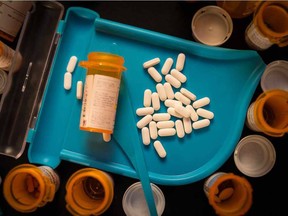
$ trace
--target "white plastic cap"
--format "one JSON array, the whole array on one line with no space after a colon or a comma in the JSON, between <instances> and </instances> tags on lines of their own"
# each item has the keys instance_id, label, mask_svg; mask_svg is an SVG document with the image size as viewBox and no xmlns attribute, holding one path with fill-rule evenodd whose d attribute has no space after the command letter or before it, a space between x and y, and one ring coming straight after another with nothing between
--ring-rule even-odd
<instances>
[{"instance_id":1,"label":"white plastic cap","mask_svg":"<svg viewBox=\"0 0 288 216\"><path fill-rule=\"evenodd\" d=\"M122 206L124 211L127 216L148 216L150 215L148 207L146 202L144 193L143 191L141 182L137 182L133 184L125 191L122 201ZM164 195L159 187L152 183L151 182L151 187L152 189L156 207L157 212L159 216L163 214L165 207L165 199Z\"/></svg>"},{"instance_id":2,"label":"white plastic cap","mask_svg":"<svg viewBox=\"0 0 288 216\"><path fill-rule=\"evenodd\" d=\"M275 163L276 159L276 152L272 143L266 138L262 136L258 135L249 135L240 140L235 149L234 154L234 161L238 169L244 174L251 177L260 177L268 173L273 167Z\"/></svg>"},{"instance_id":3,"label":"white plastic cap","mask_svg":"<svg viewBox=\"0 0 288 216\"><path fill-rule=\"evenodd\" d=\"M261 78L261 87L263 91L265 91L275 89L279 89L283 90L288 91L288 61L281 60L277 60L272 62L267 65L265 70Z\"/></svg>"},{"instance_id":4,"label":"white plastic cap","mask_svg":"<svg viewBox=\"0 0 288 216\"><path fill-rule=\"evenodd\" d=\"M192 21L191 25L193 36L195 40L204 44L212 46L218 46L226 42L230 37L232 33L233 29L233 23L231 18L229 14L225 10L220 7L216 6L205 6L197 11L194 15Z\"/></svg>"}]
</instances>

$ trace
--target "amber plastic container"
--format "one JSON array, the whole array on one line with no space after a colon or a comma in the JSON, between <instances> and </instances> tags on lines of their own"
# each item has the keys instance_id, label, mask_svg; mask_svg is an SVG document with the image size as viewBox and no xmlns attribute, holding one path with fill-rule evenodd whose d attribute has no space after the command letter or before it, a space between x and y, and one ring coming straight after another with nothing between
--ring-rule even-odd
<instances>
[{"instance_id":1,"label":"amber plastic container","mask_svg":"<svg viewBox=\"0 0 288 216\"><path fill-rule=\"evenodd\" d=\"M218 172L207 178L204 184L204 191L209 201L209 204L214 208L216 215L227 216L239 216L244 215L248 212L251 207L252 203L252 188L250 183L244 178L239 176L232 173Z\"/></svg>"},{"instance_id":2,"label":"amber plastic container","mask_svg":"<svg viewBox=\"0 0 288 216\"><path fill-rule=\"evenodd\" d=\"M222 7L225 10L230 14L231 18L234 18L239 19L247 17L253 13L261 2L260 0L258 1L237 1L226 0L222 1L218 1L216 2L218 6Z\"/></svg>"},{"instance_id":3,"label":"amber plastic container","mask_svg":"<svg viewBox=\"0 0 288 216\"><path fill-rule=\"evenodd\" d=\"M114 181L108 173L92 168L84 168L77 171L71 176L66 184L66 195L65 197L67 210L73 215L82 216L100 215L104 213L110 206L113 200L114 194Z\"/></svg>"},{"instance_id":4,"label":"amber plastic container","mask_svg":"<svg viewBox=\"0 0 288 216\"><path fill-rule=\"evenodd\" d=\"M288 131L288 92L283 90L274 89L272 90L266 91L259 95L257 99L249 106L247 113L246 124L250 129L255 131L262 132L270 136L276 137L280 137L285 135Z\"/></svg>"},{"instance_id":5,"label":"amber plastic container","mask_svg":"<svg viewBox=\"0 0 288 216\"><path fill-rule=\"evenodd\" d=\"M254 13L252 21L247 28L245 34L245 39L248 45L252 48L258 50L264 50L270 48L274 44L278 45L279 47L283 47L288 45L288 12L287 14L288 6L288 1L262 1L256 9Z\"/></svg>"},{"instance_id":6,"label":"amber plastic container","mask_svg":"<svg viewBox=\"0 0 288 216\"><path fill-rule=\"evenodd\" d=\"M4 180L3 193L5 198L11 207L20 212L25 213L31 212L35 211L38 207L42 207L48 202L53 201L55 193L58 189L60 184L60 180L58 174L51 168L47 166L36 166L29 164L23 164L11 169Z\"/></svg>"},{"instance_id":7,"label":"amber plastic container","mask_svg":"<svg viewBox=\"0 0 288 216\"><path fill-rule=\"evenodd\" d=\"M87 69L86 81L85 82L81 116L80 121L80 129L92 132L111 134L113 133L115 121L117 105L122 72L127 69L123 66L124 62L124 58L115 54L100 52L91 52L88 56L88 61L81 61L78 65Z\"/></svg>"}]
</instances>

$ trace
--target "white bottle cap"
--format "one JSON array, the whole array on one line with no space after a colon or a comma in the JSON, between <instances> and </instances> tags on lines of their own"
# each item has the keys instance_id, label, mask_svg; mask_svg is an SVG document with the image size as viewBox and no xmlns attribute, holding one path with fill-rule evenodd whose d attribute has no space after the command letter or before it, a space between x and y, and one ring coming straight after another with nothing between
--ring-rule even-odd
<instances>
[{"instance_id":1,"label":"white bottle cap","mask_svg":"<svg viewBox=\"0 0 288 216\"><path fill-rule=\"evenodd\" d=\"M145 198L141 182L137 182L133 184L125 191L125 192L123 196L122 203L123 209L126 215L129 216L148 216L150 215L148 207ZM158 215L160 216L163 214L165 207L165 199L164 195L159 187L152 183L151 184L151 189L152 189L156 207Z\"/></svg>"},{"instance_id":2,"label":"white bottle cap","mask_svg":"<svg viewBox=\"0 0 288 216\"><path fill-rule=\"evenodd\" d=\"M194 15L192 21L191 25L193 36L195 40L204 44L212 46L218 46L226 42L230 37L232 33L233 27L233 23L231 18L229 14L225 10L220 7L216 6L205 6L197 11Z\"/></svg>"},{"instance_id":3,"label":"white bottle cap","mask_svg":"<svg viewBox=\"0 0 288 216\"><path fill-rule=\"evenodd\" d=\"M241 139L237 145L234 152L234 161L238 169L244 174L251 177L260 177L268 173L273 167L275 163L276 159L276 152L272 143L266 138L262 136L258 135L250 135Z\"/></svg>"},{"instance_id":4,"label":"white bottle cap","mask_svg":"<svg viewBox=\"0 0 288 216\"><path fill-rule=\"evenodd\" d=\"M267 65L265 70L261 78L261 87L263 91L265 91L275 89L279 89L283 90L288 91L288 61L282 60L278 60L272 62Z\"/></svg>"}]
</instances>

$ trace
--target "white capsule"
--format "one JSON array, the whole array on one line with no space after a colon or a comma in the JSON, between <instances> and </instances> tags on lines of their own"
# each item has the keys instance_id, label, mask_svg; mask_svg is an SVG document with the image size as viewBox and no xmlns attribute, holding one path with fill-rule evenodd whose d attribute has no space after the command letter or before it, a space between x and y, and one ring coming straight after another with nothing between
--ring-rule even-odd
<instances>
[{"instance_id":1,"label":"white capsule","mask_svg":"<svg viewBox=\"0 0 288 216\"><path fill-rule=\"evenodd\" d=\"M175 88L180 88L181 86L181 82L174 77L170 74L168 74L165 76L165 80L169 83Z\"/></svg>"},{"instance_id":2,"label":"white capsule","mask_svg":"<svg viewBox=\"0 0 288 216\"><path fill-rule=\"evenodd\" d=\"M105 133L102 134L103 139L105 142L109 142L111 139L111 134Z\"/></svg>"},{"instance_id":3,"label":"white capsule","mask_svg":"<svg viewBox=\"0 0 288 216\"><path fill-rule=\"evenodd\" d=\"M191 101L188 97L184 96L181 92L177 92L175 93L175 97L179 102L180 100L183 104L188 105L192 102Z\"/></svg>"},{"instance_id":4,"label":"white capsule","mask_svg":"<svg viewBox=\"0 0 288 216\"><path fill-rule=\"evenodd\" d=\"M184 130L186 134L190 134L192 131L192 124L190 116L189 118L183 118L183 120Z\"/></svg>"},{"instance_id":5,"label":"white capsule","mask_svg":"<svg viewBox=\"0 0 288 216\"><path fill-rule=\"evenodd\" d=\"M190 100L195 101L196 99L196 95L191 92L185 88L182 87L180 90L181 93L185 96L189 98Z\"/></svg>"},{"instance_id":6,"label":"white capsule","mask_svg":"<svg viewBox=\"0 0 288 216\"><path fill-rule=\"evenodd\" d=\"M64 75L64 89L69 90L71 89L72 83L72 74L70 72L66 72Z\"/></svg>"},{"instance_id":7,"label":"white capsule","mask_svg":"<svg viewBox=\"0 0 288 216\"><path fill-rule=\"evenodd\" d=\"M152 106L156 111L160 109L160 101L158 93L154 92L153 92L151 97L152 99Z\"/></svg>"},{"instance_id":8,"label":"white capsule","mask_svg":"<svg viewBox=\"0 0 288 216\"><path fill-rule=\"evenodd\" d=\"M151 140L150 141L150 136L148 127L144 127L141 129L142 141L144 145L149 145Z\"/></svg>"},{"instance_id":9,"label":"white capsule","mask_svg":"<svg viewBox=\"0 0 288 216\"><path fill-rule=\"evenodd\" d=\"M204 118L211 119L215 118L214 117L214 113L208 110L202 108L198 108L196 111L198 115Z\"/></svg>"},{"instance_id":10,"label":"white capsule","mask_svg":"<svg viewBox=\"0 0 288 216\"><path fill-rule=\"evenodd\" d=\"M81 81L77 81L76 94L76 98L78 99L82 99L83 91L83 82Z\"/></svg>"},{"instance_id":11,"label":"white capsule","mask_svg":"<svg viewBox=\"0 0 288 216\"><path fill-rule=\"evenodd\" d=\"M165 101L167 98L166 92L163 84L159 83L156 85L156 89L159 96L159 98L161 101Z\"/></svg>"},{"instance_id":12,"label":"white capsule","mask_svg":"<svg viewBox=\"0 0 288 216\"><path fill-rule=\"evenodd\" d=\"M157 113L153 114L153 120L156 121L165 121L170 120L171 116L169 113Z\"/></svg>"},{"instance_id":13,"label":"white capsule","mask_svg":"<svg viewBox=\"0 0 288 216\"><path fill-rule=\"evenodd\" d=\"M180 114L176 112L174 107L169 107L167 110L168 113L172 116L179 118L183 118L184 117Z\"/></svg>"},{"instance_id":14,"label":"white capsule","mask_svg":"<svg viewBox=\"0 0 288 216\"><path fill-rule=\"evenodd\" d=\"M210 125L210 120L208 119L204 119L200 120L195 122L194 121L192 125L193 129L200 129L206 127Z\"/></svg>"},{"instance_id":15,"label":"white capsule","mask_svg":"<svg viewBox=\"0 0 288 216\"><path fill-rule=\"evenodd\" d=\"M176 105L179 104L177 105L182 105L182 102L178 101L179 100L168 99L166 101L165 99L164 105L167 107L171 107L175 108Z\"/></svg>"},{"instance_id":16,"label":"white capsule","mask_svg":"<svg viewBox=\"0 0 288 216\"><path fill-rule=\"evenodd\" d=\"M143 107L136 109L136 114L139 116L144 116L149 114L153 114L154 112L154 111L153 107Z\"/></svg>"},{"instance_id":17,"label":"white capsule","mask_svg":"<svg viewBox=\"0 0 288 216\"><path fill-rule=\"evenodd\" d=\"M160 58L156 57L157 58L154 58L143 63L143 67L146 68L152 67L158 64L159 62L160 64Z\"/></svg>"},{"instance_id":18,"label":"white capsule","mask_svg":"<svg viewBox=\"0 0 288 216\"><path fill-rule=\"evenodd\" d=\"M167 154L166 151L163 146L161 142L157 140L157 141L154 142L154 147L156 151L159 156L159 157L164 158L165 158Z\"/></svg>"},{"instance_id":19,"label":"white capsule","mask_svg":"<svg viewBox=\"0 0 288 216\"><path fill-rule=\"evenodd\" d=\"M184 129L183 123L182 120L178 120L180 119L176 120L175 125L177 135L179 138L183 138L185 134Z\"/></svg>"},{"instance_id":20,"label":"white capsule","mask_svg":"<svg viewBox=\"0 0 288 216\"><path fill-rule=\"evenodd\" d=\"M71 56L67 65L66 70L68 72L72 73L74 70L76 66L78 59L76 56Z\"/></svg>"},{"instance_id":21,"label":"white capsule","mask_svg":"<svg viewBox=\"0 0 288 216\"><path fill-rule=\"evenodd\" d=\"M194 104L192 104L195 109L202 107L209 104L210 103L210 99L208 97L204 97L202 98L197 100L192 103Z\"/></svg>"},{"instance_id":22,"label":"white capsule","mask_svg":"<svg viewBox=\"0 0 288 216\"><path fill-rule=\"evenodd\" d=\"M186 118L189 118L190 117L190 113L188 109L185 109L187 108L181 105L176 105L175 107L175 111L181 115L182 116Z\"/></svg>"},{"instance_id":23,"label":"white capsule","mask_svg":"<svg viewBox=\"0 0 288 216\"><path fill-rule=\"evenodd\" d=\"M181 83L185 83L187 80L186 76L181 72L175 69L172 69L171 71L171 75L181 82Z\"/></svg>"},{"instance_id":24,"label":"white capsule","mask_svg":"<svg viewBox=\"0 0 288 216\"><path fill-rule=\"evenodd\" d=\"M157 82L161 82L162 81L162 77L160 73L153 67L149 67L148 70L148 72L153 79Z\"/></svg>"},{"instance_id":25,"label":"white capsule","mask_svg":"<svg viewBox=\"0 0 288 216\"><path fill-rule=\"evenodd\" d=\"M149 107L151 106L152 98L151 100L152 92L150 89L146 89L144 92L143 103L144 107Z\"/></svg>"},{"instance_id":26,"label":"white capsule","mask_svg":"<svg viewBox=\"0 0 288 216\"><path fill-rule=\"evenodd\" d=\"M174 128L162 128L164 129L159 129L158 131L158 135L162 137L170 136L174 136L176 133L176 129Z\"/></svg>"},{"instance_id":27,"label":"white capsule","mask_svg":"<svg viewBox=\"0 0 288 216\"><path fill-rule=\"evenodd\" d=\"M171 58L167 58L161 70L161 73L164 75L168 74L173 64L173 59Z\"/></svg>"},{"instance_id":28,"label":"white capsule","mask_svg":"<svg viewBox=\"0 0 288 216\"><path fill-rule=\"evenodd\" d=\"M174 92L170 83L166 82L164 83L164 87L166 94L167 98L169 99L173 99L174 97Z\"/></svg>"},{"instance_id":29,"label":"white capsule","mask_svg":"<svg viewBox=\"0 0 288 216\"><path fill-rule=\"evenodd\" d=\"M193 122L197 121L199 118L199 117L192 105L188 105L187 104L186 109L188 109L190 113L190 117Z\"/></svg>"},{"instance_id":30,"label":"white capsule","mask_svg":"<svg viewBox=\"0 0 288 216\"><path fill-rule=\"evenodd\" d=\"M176 68L178 71L182 71L183 69L185 64L185 60L186 58L184 53L182 53L178 54L178 55L176 63Z\"/></svg>"},{"instance_id":31,"label":"white capsule","mask_svg":"<svg viewBox=\"0 0 288 216\"><path fill-rule=\"evenodd\" d=\"M149 128L150 136L152 139L157 139L158 135L158 131L156 122L155 121L151 121L149 124Z\"/></svg>"},{"instance_id":32,"label":"white capsule","mask_svg":"<svg viewBox=\"0 0 288 216\"><path fill-rule=\"evenodd\" d=\"M151 122L153 118L152 115L147 115L143 117L137 122L137 126L140 130L141 129L147 125Z\"/></svg>"},{"instance_id":33,"label":"white capsule","mask_svg":"<svg viewBox=\"0 0 288 216\"><path fill-rule=\"evenodd\" d=\"M173 128L175 124L174 121L170 120L166 120L168 121L161 121L157 122L157 127L158 129L169 128Z\"/></svg>"}]
</instances>

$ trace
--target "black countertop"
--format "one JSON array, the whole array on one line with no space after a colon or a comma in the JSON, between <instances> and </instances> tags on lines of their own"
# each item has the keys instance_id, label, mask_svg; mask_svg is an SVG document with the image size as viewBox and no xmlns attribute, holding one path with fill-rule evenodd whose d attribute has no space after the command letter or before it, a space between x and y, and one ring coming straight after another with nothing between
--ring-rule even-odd
<instances>
[{"instance_id":1,"label":"black countertop","mask_svg":"<svg viewBox=\"0 0 288 216\"><path fill-rule=\"evenodd\" d=\"M189 40L194 41L191 30L191 21L194 13L200 8L207 5L215 5L215 1L198 1L194 2L184 1L149 1L145 2L121 1L114 1L99 2L89 1L85 2L73 1L63 1L62 3L66 9L72 6L86 7L96 11L102 18L170 35ZM252 134L259 134L269 139L274 145L277 156L276 163L272 170L264 176L256 178L246 177L253 187L253 204L247 215L274 215L283 215L287 210L284 200L288 190L286 186L288 178L288 140L287 134L279 138L271 137L249 130L245 125L242 132L242 137ZM215 215L214 209L209 204L203 190L204 179L197 182L181 186L168 186L158 185L161 189L165 196L166 204L163 216L188 215ZM0 197L0 206L5 216L30 215L55 215L59 216L70 215L65 207L65 184L70 176L76 171L86 166L84 166L66 161L62 161L60 165L56 168L56 172L61 173L61 185L55 196L53 202L49 203L32 213L25 214L17 212L9 206L2 194L3 189L1 186ZM111 173L115 184L115 195L112 203L110 207L103 215L118 216L125 215L122 206L122 197L125 191L130 185L139 180L129 178ZM233 32L231 37L222 47L237 49L250 49L245 42L244 35L245 30L252 18L252 16L241 19L233 19ZM27 145L24 153L20 158L16 159L5 156L0 156L0 175L2 178L2 182L9 170L18 165L24 163L29 163L27 156ZM280 48L275 45L266 50L258 52L266 64L276 60L288 60L288 47ZM225 172L231 172L241 176L245 176L236 168L233 158L233 154L229 158L218 171ZM252 102L262 91L259 84L253 96Z\"/></svg>"}]
</instances>

